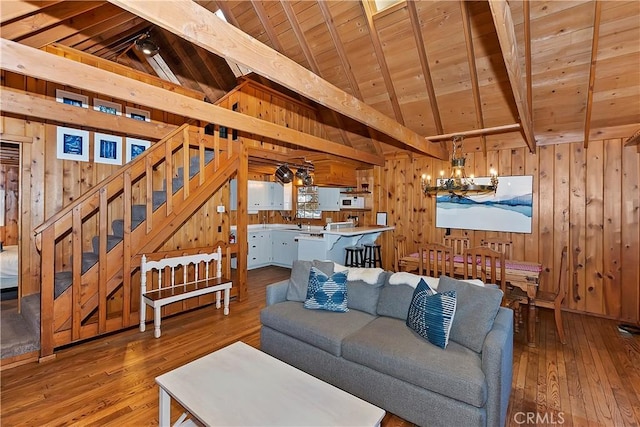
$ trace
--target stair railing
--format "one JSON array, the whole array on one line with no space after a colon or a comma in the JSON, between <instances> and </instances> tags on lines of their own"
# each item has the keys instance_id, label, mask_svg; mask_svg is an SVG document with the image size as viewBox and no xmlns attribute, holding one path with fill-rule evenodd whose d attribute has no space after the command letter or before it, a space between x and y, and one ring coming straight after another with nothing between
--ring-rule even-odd
<instances>
[{"instance_id":1,"label":"stair railing","mask_svg":"<svg viewBox=\"0 0 640 427\"><path fill-rule=\"evenodd\" d=\"M238 155L233 156L231 141L221 148L218 138L205 136L202 129L194 126L183 125L155 144L35 229L36 243L41 255L41 357L52 355L55 347L75 341L136 324L137 320L132 318L132 293L131 272L139 266L131 262L140 252L157 249L166 239L170 230L174 231L194 212L196 205L204 203L238 168ZM107 300L110 294L122 284L123 290L122 315L107 317ZM56 289L56 273L70 269L71 286L64 290ZM122 237L120 241L109 234L109 223L122 218ZM134 204L144 205L145 219L136 225L132 213ZM175 189L173 182L182 167L183 186ZM192 168L191 159L195 153L199 160L197 171ZM209 156L213 149L213 160L205 165L205 158ZM88 257L87 248L93 248L93 255Z\"/></svg>"}]
</instances>

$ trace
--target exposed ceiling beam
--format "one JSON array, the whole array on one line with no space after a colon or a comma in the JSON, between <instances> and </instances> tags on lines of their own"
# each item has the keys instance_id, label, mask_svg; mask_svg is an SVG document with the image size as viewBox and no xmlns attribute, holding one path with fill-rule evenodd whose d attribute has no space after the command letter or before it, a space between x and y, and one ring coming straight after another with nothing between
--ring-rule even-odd
<instances>
[{"instance_id":1,"label":"exposed ceiling beam","mask_svg":"<svg viewBox=\"0 0 640 427\"><path fill-rule=\"evenodd\" d=\"M68 59L51 54L4 39L0 39L0 68L23 75L74 87L91 92L102 94L129 102L164 111L169 107L172 113L203 121L207 123L211 122L251 134L255 134L298 146L329 153L349 159L355 158L374 165L384 165L384 158L311 135L253 117L248 116L173 92Z\"/></svg>"},{"instance_id":2,"label":"exposed ceiling beam","mask_svg":"<svg viewBox=\"0 0 640 427\"><path fill-rule=\"evenodd\" d=\"M0 9L0 23L4 24L6 22L38 11L44 8L61 2L63 0L59 0L55 1L6 1L2 2L2 6Z\"/></svg>"},{"instance_id":3,"label":"exposed ceiling beam","mask_svg":"<svg viewBox=\"0 0 640 427\"><path fill-rule=\"evenodd\" d=\"M424 137L395 121L316 75L293 61L222 20L198 4L190 0L184 0L168 2L140 2L132 0L111 0L109 1L204 48L221 56L227 57L244 66L314 101L375 129L397 140L407 147L430 156L446 160L449 154L439 145L427 143Z\"/></svg>"},{"instance_id":4,"label":"exposed ceiling beam","mask_svg":"<svg viewBox=\"0 0 640 427\"><path fill-rule=\"evenodd\" d=\"M589 75L589 83L587 93L584 128L584 149L588 148L591 123L592 108L593 94L596 75L596 67L598 50L600 22L601 18L601 0L596 0L595 4L592 42Z\"/></svg>"},{"instance_id":5,"label":"exposed ceiling beam","mask_svg":"<svg viewBox=\"0 0 640 427\"><path fill-rule=\"evenodd\" d=\"M512 90L516 106L520 119L523 135L531 153L536 153L536 145L535 136L533 132L533 123L529 104L526 98L527 94L522 74L518 53L517 44L513 22L508 4L506 0L489 0L493 20L496 30L502 54Z\"/></svg>"},{"instance_id":6,"label":"exposed ceiling beam","mask_svg":"<svg viewBox=\"0 0 640 427\"><path fill-rule=\"evenodd\" d=\"M71 47L91 54L112 44L125 38L133 36L138 32L142 32L151 25L142 18L134 16L120 24L110 28L96 36L75 44Z\"/></svg>"},{"instance_id":7,"label":"exposed ceiling beam","mask_svg":"<svg viewBox=\"0 0 640 427\"><path fill-rule=\"evenodd\" d=\"M158 122L146 122L130 119L126 117L102 113L92 109L80 108L64 104L45 98L7 87L3 87L0 96L3 113L12 113L46 120L50 120L94 128L102 130L115 131L124 134L158 140L177 128L177 126Z\"/></svg>"},{"instance_id":8,"label":"exposed ceiling beam","mask_svg":"<svg viewBox=\"0 0 640 427\"><path fill-rule=\"evenodd\" d=\"M84 31L84 29L103 22L118 14L123 13L121 9L114 5L107 3L101 6L77 17L69 18L54 26L20 40L21 43L32 47L39 48L58 41ZM128 12L127 16L132 16Z\"/></svg>"},{"instance_id":9,"label":"exposed ceiling beam","mask_svg":"<svg viewBox=\"0 0 640 427\"><path fill-rule=\"evenodd\" d=\"M477 65L475 59L475 54L471 29L468 6L466 1L461 0L460 4L463 26L470 76L476 113L476 125L481 129L485 127L481 100L479 86L477 70ZM481 137L482 152L486 156L486 138L484 134Z\"/></svg>"},{"instance_id":10,"label":"exposed ceiling beam","mask_svg":"<svg viewBox=\"0 0 640 427\"><path fill-rule=\"evenodd\" d=\"M293 8L288 0L281 0L280 3L291 26L292 30L307 61L311 70L317 75L320 76L320 68L310 48L305 35L299 24L297 17ZM327 109L331 118L337 125L340 136L344 144L351 146L351 143L347 134L344 128L342 118L333 109ZM320 114L325 116L325 112L321 111Z\"/></svg>"},{"instance_id":11,"label":"exposed ceiling beam","mask_svg":"<svg viewBox=\"0 0 640 427\"><path fill-rule=\"evenodd\" d=\"M73 47L88 40L96 37L100 37L100 35L109 30L135 18L140 19L125 10L120 13L112 16L108 19L104 21L83 29L82 32L63 38L58 43Z\"/></svg>"},{"instance_id":12,"label":"exposed ceiling beam","mask_svg":"<svg viewBox=\"0 0 640 427\"><path fill-rule=\"evenodd\" d=\"M278 39L278 37L273 27L270 23L267 13L263 5L263 1L259 0L250 0L253 7L268 37L272 47L279 52L283 53L284 51Z\"/></svg>"},{"instance_id":13,"label":"exposed ceiling beam","mask_svg":"<svg viewBox=\"0 0 640 427\"><path fill-rule=\"evenodd\" d=\"M407 6L415 40L421 66L432 112L433 117L437 132L442 133L444 132L441 118L430 69L428 58L417 12L416 7L414 2L408 0Z\"/></svg>"},{"instance_id":14,"label":"exposed ceiling beam","mask_svg":"<svg viewBox=\"0 0 640 427\"><path fill-rule=\"evenodd\" d=\"M530 113L531 112L533 121L533 100L532 77L532 65L531 42L531 29L530 6L529 0L524 0L523 7L524 31L525 65L527 100Z\"/></svg>"},{"instance_id":15,"label":"exposed ceiling beam","mask_svg":"<svg viewBox=\"0 0 640 427\"><path fill-rule=\"evenodd\" d=\"M398 99L389 70L384 52L374 22L375 7L372 0L362 0L361 3L366 16L369 35L371 39L383 79L387 93L389 94L389 100L392 106L395 118L399 123L404 124L404 120L401 109L399 105Z\"/></svg>"},{"instance_id":16,"label":"exposed ceiling beam","mask_svg":"<svg viewBox=\"0 0 640 427\"><path fill-rule=\"evenodd\" d=\"M22 38L28 35L44 29L66 19L77 16L103 5L101 2L62 2L40 10L39 12L18 21L11 22L2 26L2 37L7 39L14 40ZM2 1L2 9L7 2Z\"/></svg>"},{"instance_id":17,"label":"exposed ceiling beam","mask_svg":"<svg viewBox=\"0 0 640 427\"><path fill-rule=\"evenodd\" d=\"M511 132L521 130L521 124L515 123L516 124L505 125L486 128L481 129L477 129L446 134L437 135L425 137L426 140L432 141L436 141L447 140L451 139L455 136L478 136L490 134L494 134Z\"/></svg>"}]
</instances>

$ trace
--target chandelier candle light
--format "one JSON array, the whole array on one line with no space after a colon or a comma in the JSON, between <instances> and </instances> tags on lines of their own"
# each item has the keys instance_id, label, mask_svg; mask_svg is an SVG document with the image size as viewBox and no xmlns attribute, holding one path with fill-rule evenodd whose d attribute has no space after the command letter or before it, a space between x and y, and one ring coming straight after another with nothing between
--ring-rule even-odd
<instances>
[{"instance_id":1,"label":"chandelier candle light","mask_svg":"<svg viewBox=\"0 0 640 427\"><path fill-rule=\"evenodd\" d=\"M490 180L489 184L479 184L475 183L473 174L467 177L465 171L465 162L466 158L461 154L461 148L463 136L454 136L451 163L451 172L449 178L445 178L444 171L440 171L440 176L432 186L431 175L423 174L421 178L421 184L424 194L430 196L437 195L441 193L448 193L453 196L462 197L469 193L472 194L484 194L496 192L498 184L498 177L497 172L493 169L490 170Z\"/></svg>"}]
</instances>

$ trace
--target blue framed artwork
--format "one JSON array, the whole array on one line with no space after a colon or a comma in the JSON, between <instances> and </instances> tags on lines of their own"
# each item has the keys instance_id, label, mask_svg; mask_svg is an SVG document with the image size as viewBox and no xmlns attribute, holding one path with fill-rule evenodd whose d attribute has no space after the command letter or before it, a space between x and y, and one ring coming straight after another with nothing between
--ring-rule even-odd
<instances>
[{"instance_id":1,"label":"blue framed artwork","mask_svg":"<svg viewBox=\"0 0 640 427\"><path fill-rule=\"evenodd\" d=\"M150 113L149 111L136 108L127 106L126 108L125 106L125 116L132 119L142 121L150 122Z\"/></svg>"},{"instance_id":2,"label":"blue framed artwork","mask_svg":"<svg viewBox=\"0 0 640 427\"><path fill-rule=\"evenodd\" d=\"M57 159L83 161L89 161L89 132L82 130L58 126L57 129Z\"/></svg>"},{"instance_id":3,"label":"blue framed artwork","mask_svg":"<svg viewBox=\"0 0 640 427\"><path fill-rule=\"evenodd\" d=\"M100 163L116 165L122 165L122 161L123 157L122 152L122 137L105 134L96 132L94 135L94 160L96 163Z\"/></svg>"},{"instance_id":4,"label":"blue framed artwork","mask_svg":"<svg viewBox=\"0 0 640 427\"><path fill-rule=\"evenodd\" d=\"M99 99L95 98L94 101L94 110L108 114L120 116L122 115L122 107L120 104L113 102Z\"/></svg>"},{"instance_id":5,"label":"blue framed artwork","mask_svg":"<svg viewBox=\"0 0 640 427\"><path fill-rule=\"evenodd\" d=\"M126 163L134 159L141 154L148 148L150 147L150 142L148 141L138 139L134 138L126 138Z\"/></svg>"},{"instance_id":6,"label":"blue framed artwork","mask_svg":"<svg viewBox=\"0 0 640 427\"><path fill-rule=\"evenodd\" d=\"M84 108L88 108L88 97L77 93L67 91L60 89L56 89L56 101L65 104L79 107Z\"/></svg>"},{"instance_id":7,"label":"blue framed artwork","mask_svg":"<svg viewBox=\"0 0 640 427\"><path fill-rule=\"evenodd\" d=\"M533 209L533 176L500 176L497 190L495 194L456 196L445 194L438 195L436 199L436 227L472 230L510 232L531 233ZM489 184L490 177L475 178L476 184Z\"/></svg>"}]
</instances>

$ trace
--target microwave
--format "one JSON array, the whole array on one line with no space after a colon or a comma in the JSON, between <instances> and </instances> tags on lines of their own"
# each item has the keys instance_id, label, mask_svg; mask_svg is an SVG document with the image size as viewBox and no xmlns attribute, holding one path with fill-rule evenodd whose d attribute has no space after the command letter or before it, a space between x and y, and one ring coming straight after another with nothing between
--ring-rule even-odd
<instances>
[{"instance_id":1,"label":"microwave","mask_svg":"<svg viewBox=\"0 0 640 427\"><path fill-rule=\"evenodd\" d=\"M365 197L352 196L348 197L344 196L340 198L340 209L365 209Z\"/></svg>"}]
</instances>

